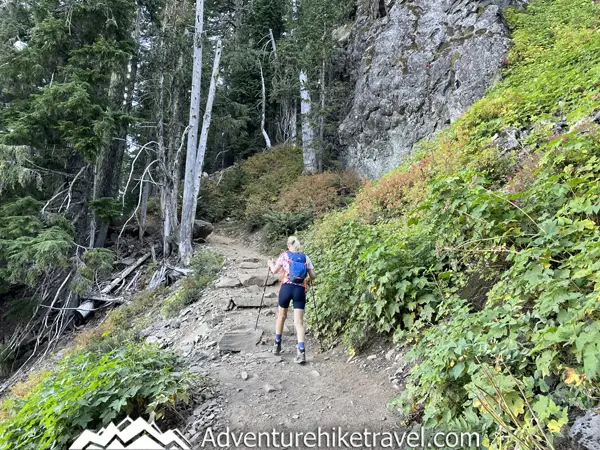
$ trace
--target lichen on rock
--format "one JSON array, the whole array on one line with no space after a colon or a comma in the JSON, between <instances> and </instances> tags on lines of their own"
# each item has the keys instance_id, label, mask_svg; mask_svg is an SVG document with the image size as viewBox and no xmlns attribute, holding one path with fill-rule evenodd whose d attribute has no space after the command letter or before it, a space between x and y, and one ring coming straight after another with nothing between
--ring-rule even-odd
<instances>
[{"instance_id":1,"label":"lichen on rock","mask_svg":"<svg viewBox=\"0 0 600 450\"><path fill-rule=\"evenodd\" d=\"M360 7L345 51L351 78L355 83L354 96L349 113L340 125L340 140L344 148L342 153L345 165L368 177L376 178L401 163L403 157L409 153L417 141L434 133L456 119L485 92L498 76L510 44L509 31L502 16L503 8L510 5L523 5L523 1L496 0L486 1L450 0L414 0L393 2L387 5L385 16L374 17L372 9L364 5Z\"/></svg>"}]
</instances>

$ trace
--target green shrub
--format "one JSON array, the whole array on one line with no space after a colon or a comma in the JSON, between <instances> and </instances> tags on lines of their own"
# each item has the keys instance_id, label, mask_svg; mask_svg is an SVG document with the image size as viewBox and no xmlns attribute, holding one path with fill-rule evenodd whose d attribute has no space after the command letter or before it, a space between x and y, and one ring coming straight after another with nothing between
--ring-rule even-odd
<instances>
[{"instance_id":1,"label":"green shrub","mask_svg":"<svg viewBox=\"0 0 600 450\"><path fill-rule=\"evenodd\" d=\"M99 248L86 251L83 255L82 262L78 267L76 276L71 286L71 290L76 293L83 296L95 285L103 281L111 275L116 258L114 251L107 249Z\"/></svg>"},{"instance_id":2,"label":"green shrub","mask_svg":"<svg viewBox=\"0 0 600 450\"><path fill-rule=\"evenodd\" d=\"M307 229L313 220L313 214L310 210L306 211L301 210L297 212L281 212L275 211L265 214L264 217L266 223L265 228L265 233L263 236L266 242L271 243L280 241L300 231Z\"/></svg>"},{"instance_id":3,"label":"green shrub","mask_svg":"<svg viewBox=\"0 0 600 450\"><path fill-rule=\"evenodd\" d=\"M281 145L270 150L253 156L244 162L242 168L246 177L249 181L245 189L246 206L244 218L248 229L252 230L262 227L265 223L265 214L273 210L280 197L281 193L294 183L303 171L303 161L302 150L298 147L287 145Z\"/></svg>"},{"instance_id":4,"label":"green shrub","mask_svg":"<svg viewBox=\"0 0 600 450\"><path fill-rule=\"evenodd\" d=\"M213 222L218 222L230 217L243 217L245 206L245 201L243 193L247 183L245 174L243 170L238 167L224 170L221 179L217 178L203 179L198 202L197 217Z\"/></svg>"},{"instance_id":5,"label":"green shrub","mask_svg":"<svg viewBox=\"0 0 600 450\"><path fill-rule=\"evenodd\" d=\"M182 371L182 362L175 354L150 346L130 345L107 353L83 352L68 355L61 360L56 369L45 374L42 380L23 398L14 398L2 405L8 412L8 418L0 422L0 443L5 450L17 449L21 450L66 449L84 429L97 429L127 416L136 417L155 412L159 418L164 416L177 401L187 401L192 380L188 374Z\"/></svg>"},{"instance_id":6,"label":"green shrub","mask_svg":"<svg viewBox=\"0 0 600 450\"><path fill-rule=\"evenodd\" d=\"M408 358L414 363L405 392L397 404L406 414L422 408L426 426L481 430L490 436L490 448L501 448L524 434L535 441L540 439L538 421L551 441L560 430L570 408L589 408L600 391L600 364L597 357L600 339L600 315L596 310L600 289L597 275L600 214L600 129L586 125L585 132L578 128L543 145L535 178L529 181L529 188L512 195L494 191L483 174L468 170L432 182L426 201L407 219L368 225L350 221L329 230L327 243L309 244L309 251L322 280L318 287L321 333L330 339L341 333L343 342L355 350L373 332L393 332L397 342L416 342ZM458 295L471 276L496 271L498 275L480 312ZM512 433L497 433L499 419L513 427Z\"/></svg>"},{"instance_id":7,"label":"green shrub","mask_svg":"<svg viewBox=\"0 0 600 450\"><path fill-rule=\"evenodd\" d=\"M250 196L246 201L245 214L243 219L245 228L250 231L254 231L259 229L265 225L266 221L266 214L272 211L272 207L273 201L267 202L258 196Z\"/></svg>"},{"instance_id":8,"label":"green shrub","mask_svg":"<svg viewBox=\"0 0 600 450\"><path fill-rule=\"evenodd\" d=\"M164 286L160 286L153 290L145 290L137 294L127 304L119 306L108 313L107 319L103 325L103 331L109 334L115 331L130 330L135 331L142 328L141 324L144 318L152 314L157 308L168 291Z\"/></svg>"},{"instance_id":9,"label":"green shrub","mask_svg":"<svg viewBox=\"0 0 600 450\"><path fill-rule=\"evenodd\" d=\"M303 170L303 160L302 151L299 147L288 145L279 145L269 150L252 156L235 168L226 169L223 173L221 178L211 178L202 182L198 207L198 216L207 220L218 222L230 217L243 220L246 228L250 230L255 230L262 227L265 223L264 214L273 210L280 196L301 174Z\"/></svg>"},{"instance_id":10,"label":"green shrub","mask_svg":"<svg viewBox=\"0 0 600 450\"><path fill-rule=\"evenodd\" d=\"M317 245L309 238L307 249L319 273L323 273L318 284L317 293L321 299L319 314L322 325L320 332L324 338L331 341L341 334L343 342L354 352L360 349L374 332L385 333L430 323L436 307L440 300L435 287L435 280L430 274L430 268L435 262L435 256L427 230L421 229L416 232L409 232L404 225L392 224L375 227L350 220L337 228L328 242Z\"/></svg>"},{"instance_id":11,"label":"green shrub","mask_svg":"<svg viewBox=\"0 0 600 450\"><path fill-rule=\"evenodd\" d=\"M369 185L349 211L327 216L309 231L308 250L319 274L319 333L330 342L339 338L354 351L374 333L392 334L398 343L413 345L408 358L413 365L404 394L394 404L410 417L421 417L427 427L483 432L485 448L552 448L570 413L595 406L600 392L600 315L596 309L600 298L599 260L600 224L600 130L589 117L600 108L600 35L597 31L600 5L582 0L533 0L525 12L510 11L509 23L516 28L505 78L448 129L421 145L427 172L415 177L416 160L395 171L385 182ZM507 126L530 127L531 133L520 142L530 153L499 158L491 138ZM486 282L480 303L465 295L478 279ZM568 132L558 133L552 122L568 119ZM361 220L365 210L369 220Z\"/></svg>"},{"instance_id":12,"label":"green shrub","mask_svg":"<svg viewBox=\"0 0 600 450\"><path fill-rule=\"evenodd\" d=\"M162 305L161 310L163 317L171 317L175 315L186 306L199 300L204 289L213 281L217 278L223 263L223 258L210 251L204 250L197 250L191 261L190 267L194 272L183 279L181 288L165 300Z\"/></svg>"},{"instance_id":13,"label":"green shrub","mask_svg":"<svg viewBox=\"0 0 600 450\"><path fill-rule=\"evenodd\" d=\"M317 219L327 212L349 205L353 199L354 195L361 185L361 179L353 172L347 171L343 172L325 172L317 174L300 176L297 180L290 184L284 189L276 206L277 210L285 212L295 212L302 211L311 212Z\"/></svg>"}]
</instances>

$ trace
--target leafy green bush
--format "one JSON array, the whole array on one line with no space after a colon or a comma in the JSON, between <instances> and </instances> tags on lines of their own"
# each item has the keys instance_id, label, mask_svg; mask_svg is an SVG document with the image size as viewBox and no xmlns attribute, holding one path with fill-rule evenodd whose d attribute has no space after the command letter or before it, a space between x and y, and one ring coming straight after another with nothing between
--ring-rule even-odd
<instances>
[{"instance_id":1,"label":"leafy green bush","mask_svg":"<svg viewBox=\"0 0 600 450\"><path fill-rule=\"evenodd\" d=\"M62 359L55 370L47 373L25 398L14 398L2 405L8 410L8 418L0 423L0 443L5 450L17 449L21 450L64 449L85 429L96 429L123 418L128 415L134 417L154 412L162 418L177 401L187 401L192 379L186 372L181 371L182 363L175 354L150 346L131 345L106 353L82 352L68 355Z\"/></svg>"},{"instance_id":2,"label":"leafy green bush","mask_svg":"<svg viewBox=\"0 0 600 450\"><path fill-rule=\"evenodd\" d=\"M111 333L117 330L136 330L142 327L136 323L154 311L161 302L167 292L165 286L160 286L153 290L145 290L139 293L131 299L131 301L114 309L109 312L107 319L103 326L105 333Z\"/></svg>"},{"instance_id":3,"label":"leafy green bush","mask_svg":"<svg viewBox=\"0 0 600 450\"><path fill-rule=\"evenodd\" d=\"M203 180L198 207L198 216L211 221L220 221L228 217L243 220L246 228L250 230L255 230L265 225L265 213L273 211L282 193L301 175L303 168L303 158L301 148L289 145L279 145L269 150L252 156L235 168L224 170L221 180L212 178L208 180Z\"/></svg>"},{"instance_id":4,"label":"leafy green bush","mask_svg":"<svg viewBox=\"0 0 600 450\"><path fill-rule=\"evenodd\" d=\"M313 222L313 215L311 211L300 211L296 212L283 212L275 211L264 214L264 218L266 223L264 237L265 243L279 243L287 237L307 228Z\"/></svg>"},{"instance_id":5,"label":"leafy green bush","mask_svg":"<svg viewBox=\"0 0 600 450\"><path fill-rule=\"evenodd\" d=\"M330 340L341 334L343 343L355 351L373 333L393 333L397 342L415 342L408 359L415 363L407 383L407 389L397 404L406 414L422 408L425 425L455 429L484 430L490 437L490 449L513 443L528 433L536 440L541 426L550 442L566 422L570 408L589 408L600 391L600 363L598 359L600 336L598 249L600 214L600 128L587 124L544 144L537 174L528 189L514 194L495 192L482 174L467 169L451 177L443 177L432 183L426 200L407 219L369 225L350 220L328 228L327 238L311 239L308 250L322 279L318 285L320 333ZM462 299L459 294L474 274L499 272L481 311L475 311L468 299ZM496 434L499 421L514 424L513 434Z\"/></svg>"},{"instance_id":6,"label":"leafy green bush","mask_svg":"<svg viewBox=\"0 0 600 450\"><path fill-rule=\"evenodd\" d=\"M430 272L430 267L435 264L435 257L428 234L429 230L421 229L411 233L404 225L395 223L374 227L354 221L349 221L336 228L327 244L315 245L315 241L309 239L307 249L318 271L326 275L319 280L317 292L321 299L319 317L323 317L320 331L329 341L341 333L343 342L354 352L360 349L372 334L378 332L386 333L430 322L440 300L435 288L435 281Z\"/></svg>"},{"instance_id":7,"label":"leafy green bush","mask_svg":"<svg viewBox=\"0 0 600 450\"><path fill-rule=\"evenodd\" d=\"M217 278L223 263L223 258L213 252L205 250L197 250L191 261L190 267L194 272L183 279L181 288L163 302L161 309L162 317L171 317L175 315L184 307L199 300L203 290L213 281Z\"/></svg>"},{"instance_id":8,"label":"leafy green bush","mask_svg":"<svg viewBox=\"0 0 600 450\"><path fill-rule=\"evenodd\" d=\"M270 150L253 156L244 162L242 168L249 182L246 187L244 193L246 199L245 219L247 227L252 230L262 227L265 223L265 213L272 211L280 196L301 174L303 170L303 163L302 150L298 147L287 145L281 145Z\"/></svg>"},{"instance_id":9,"label":"leafy green bush","mask_svg":"<svg viewBox=\"0 0 600 450\"><path fill-rule=\"evenodd\" d=\"M242 217L244 212L245 205L245 201L243 193L247 182L244 171L238 167L224 170L221 179L217 178L203 179L198 202L197 217L213 222L218 222L230 217Z\"/></svg>"},{"instance_id":10,"label":"leafy green bush","mask_svg":"<svg viewBox=\"0 0 600 450\"><path fill-rule=\"evenodd\" d=\"M507 268L487 296L488 300L483 311L472 312L465 301L452 295L438 313L445 319L439 326L428 329L419 339L411 354L412 361L420 361L413 370L409 386L400 403L407 412L419 404L424 405L425 419L429 424L467 425L473 428L483 425L481 415L491 424L490 414L480 410L482 391L496 397L494 387L482 371L486 364L495 368L491 373L499 379L506 378L500 389L503 396L515 402L515 416L526 415L524 407L527 401L535 408L541 402L558 405L558 410L544 418L536 417L551 432L557 432L566 421L566 410L571 407L590 407L590 393L597 392L600 373L597 342L600 337L600 317L595 308L600 292L596 279L598 224L597 178L600 174L600 136L597 129L591 136L574 131L549 143L540 163L540 171L530 190L504 197L485 188L485 180L469 172L434 185L423 219L435 224L438 245L450 254L445 261L453 259L457 270L465 274L472 268L495 263L500 256ZM445 210L444 220L436 219ZM520 391L518 384L525 391L525 399ZM506 414L497 413L507 421Z\"/></svg>"},{"instance_id":11,"label":"leafy green bush","mask_svg":"<svg viewBox=\"0 0 600 450\"><path fill-rule=\"evenodd\" d=\"M353 172L345 171L343 172L325 172L317 174L300 176L297 180L289 184L283 191L276 207L277 211L290 212L304 211L313 213L316 218L320 217L325 213L348 205L353 199L354 195L361 185L361 179Z\"/></svg>"},{"instance_id":12,"label":"leafy green bush","mask_svg":"<svg viewBox=\"0 0 600 450\"><path fill-rule=\"evenodd\" d=\"M326 172L314 175L301 176L303 169L302 149L289 145L279 145L270 150L252 156L235 168L224 171L220 180L213 178L203 181L198 208L198 216L215 222L231 217L243 221L245 228L249 230L255 230L265 227L265 238L270 246L279 244L282 237L306 228L315 219L327 212L348 205L361 185L360 177L351 172Z\"/></svg>"},{"instance_id":13,"label":"leafy green bush","mask_svg":"<svg viewBox=\"0 0 600 450\"><path fill-rule=\"evenodd\" d=\"M409 416L421 417L427 426L484 432L486 448L552 448L570 413L592 407L600 394L600 315L596 309L600 298L599 260L600 222L600 128L589 117L600 108L600 35L597 31L600 5L581 0L534 0L525 12L510 11L509 21L515 28L515 45L508 58L509 67L503 80L448 129L421 145L427 171L417 174L418 159L401 168L385 182L368 187L375 195L362 194L349 211L328 216L309 231L308 250L320 275L318 295L320 333L331 342L339 336L354 351L373 333L393 334L397 343L412 344L409 359L413 364L403 396L393 404ZM492 145L494 135L508 126L528 127L529 136L521 138L520 154L501 158ZM567 131L558 132L554 122L568 119ZM476 301L471 286L478 283L480 301ZM364 220L363 212L376 211Z\"/></svg>"}]
</instances>

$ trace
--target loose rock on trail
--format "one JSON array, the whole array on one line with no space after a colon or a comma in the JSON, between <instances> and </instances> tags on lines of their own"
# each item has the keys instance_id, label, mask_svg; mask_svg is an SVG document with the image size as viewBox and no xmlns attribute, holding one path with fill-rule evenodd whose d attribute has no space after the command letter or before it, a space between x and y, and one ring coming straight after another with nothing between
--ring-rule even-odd
<instances>
[{"instance_id":1,"label":"loose rock on trail","mask_svg":"<svg viewBox=\"0 0 600 450\"><path fill-rule=\"evenodd\" d=\"M181 311L179 317L154 324L145 331L148 340L172 347L183 354L189 362L190 370L204 374L216 382L206 396L203 392L204 403L197 407L183 432L198 449L210 428L215 434L226 429L247 432L277 432L329 430L333 427L341 427L348 431L392 431L396 429L397 416L385 405L399 393L390 382L397 368L388 348L381 349L378 359L349 358L340 347L320 354L317 343L307 339L307 363L301 366L294 363L296 340L292 312L288 314L283 336L283 353L277 357L271 351L274 338L274 327L277 310L278 278L270 275L257 330L254 330L267 271L266 257L223 236L211 235L206 244L225 258L225 266L220 278L198 302ZM205 449L211 447L205 440ZM260 277L258 284L253 281Z\"/></svg>"}]
</instances>

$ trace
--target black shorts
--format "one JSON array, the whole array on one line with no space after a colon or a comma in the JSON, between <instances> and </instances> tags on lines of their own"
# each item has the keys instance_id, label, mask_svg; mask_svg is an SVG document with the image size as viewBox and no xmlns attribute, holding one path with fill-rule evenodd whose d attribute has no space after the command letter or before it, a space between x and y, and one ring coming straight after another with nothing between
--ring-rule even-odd
<instances>
[{"instance_id":1,"label":"black shorts","mask_svg":"<svg viewBox=\"0 0 600 450\"><path fill-rule=\"evenodd\" d=\"M293 305L294 309L304 310L306 301L305 287L293 284L283 283L280 288L278 300L279 306L283 308L288 309L291 301L293 300Z\"/></svg>"}]
</instances>

